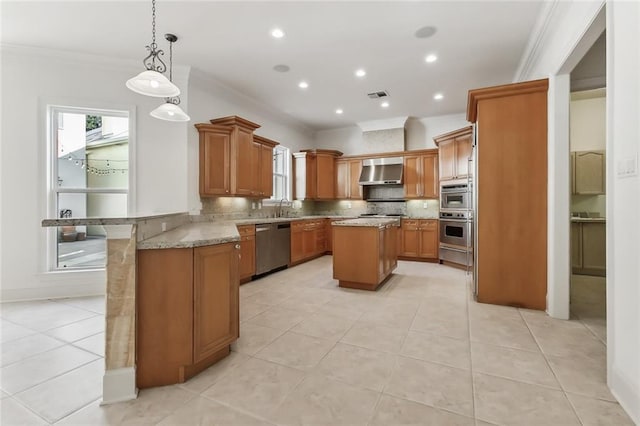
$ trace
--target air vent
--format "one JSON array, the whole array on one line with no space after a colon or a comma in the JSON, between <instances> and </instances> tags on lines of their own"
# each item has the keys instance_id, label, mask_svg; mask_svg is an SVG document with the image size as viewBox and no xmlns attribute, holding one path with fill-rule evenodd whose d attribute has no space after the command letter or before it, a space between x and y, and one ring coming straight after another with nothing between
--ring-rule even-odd
<instances>
[{"instance_id":1,"label":"air vent","mask_svg":"<svg viewBox=\"0 0 640 426\"><path fill-rule=\"evenodd\" d=\"M368 93L368 97L372 99L376 99L386 97L390 96L389 95L387 91L375 91L377 92Z\"/></svg>"}]
</instances>

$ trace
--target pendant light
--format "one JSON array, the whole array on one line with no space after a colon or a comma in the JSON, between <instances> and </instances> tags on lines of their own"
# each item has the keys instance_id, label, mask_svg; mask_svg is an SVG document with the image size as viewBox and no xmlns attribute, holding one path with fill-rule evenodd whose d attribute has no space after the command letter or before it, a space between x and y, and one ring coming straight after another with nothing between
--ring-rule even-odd
<instances>
[{"instance_id":1,"label":"pendant light","mask_svg":"<svg viewBox=\"0 0 640 426\"><path fill-rule=\"evenodd\" d=\"M145 48L149 51L149 55L142 60L146 70L137 75L126 82L126 87L137 93L148 96L155 97L169 97L178 96L180 93L180 89L162 74L166 71L166 65L159 56L164 54L163 50L158 50L155 37L156 33L155 25L156 11L155 0L152 0L152 43Z\"/></svg>"},{"instance_id":2,"label":"pendant light","mask_svg":"<svg viewBox=\"0 0 640 426\"><path fill-rule=\"evenodd\" d=\"M190 120L190 117L179 107L180 101L179 96L165 97L165 103L150 112L150 115L155 118L168 121L181 122L185 122ZM165 39L170 43L170 52L169 77L169 81L172 82L172 44L179 39L173 34L165 34Z\"/></svg>"}]
</instances>

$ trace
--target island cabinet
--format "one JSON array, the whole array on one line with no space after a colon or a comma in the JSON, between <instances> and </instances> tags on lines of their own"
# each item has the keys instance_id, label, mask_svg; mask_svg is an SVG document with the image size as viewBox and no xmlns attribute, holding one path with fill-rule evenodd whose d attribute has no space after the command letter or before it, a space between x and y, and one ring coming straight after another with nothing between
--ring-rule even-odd
<instances>
[{"instance_id":1,"label":"island cabinet","mask_svg":"<svg viewBox=\"0 0 640 426\"><path fill-rule=\"evenodd\" d=\"M327 150L304 150L293 154L294 160L294 198L304 200L332 200L336 198L336 189L335 160L343 154L339 151Z\"/></svg>"},{"instance_id":2,"label":"island cabinet","mask_svg":"<svg viewBox=\"0 0 640 426\"><path fill-rule=\"evenodd\" d=\"M352 220L341 221L333 225L333 278L338 280L340 287L352 288L366 290L376 290L392 272L397 266L397 225L388 220L376 221L356 219Z\"/></svg>"},{"instance_id":3,"label":"island cabinet","mask_svg":"<svg viewBox=\"0 0 640 426\"><path fill-rule=\"evenodd\" d=\"M407 152L404 156L404 187L406 199L437 199L439 195L438 178L438 155L437 150L430 150L417 153Z\"/></svg>"},{"instance_id":4,"label":"island cabinet","mask_svg":"<svg viewBox=\"0 0 640 426\"><path fill-rule=\"evenodd\" d=\"M306 220L295 221L291 223L291 241L290 252L291 254L290 265L301 263L324 254L327 249L327 243L325 219L310 219Z\"/></svg>"},{"instance_id":5,"label":"island cabinet","mask_svg":"<svg viewBox=\"0 0 640 426\"><path fill-rule=\"evenodd\" d=\"M401 229L402 237L399 239L401 243L398 254L401 258L417 260L434 261L438 261L439 255L439 228L437 219L402 219L401 224Z\"/></svg>"},{"instance_id":6,"label":"island cabinet","mask_svg":"<svg viewBox=\"0 0 640 426\"><path fill-rule=\"evenodd\" d=\"M335 199L352 199L363 200L363 195L362 187L359 183L359 179L362 169L362 159L338 159L335 161L336 177L336 184Z\"/></svg>"},{"instance_id":7,"label":"island cabinet","mask_svg":"<svg viewBox=\"0 0 640 426\"><path fill-rule=\"evenodd\" d=\"M242 225L237 227L240 237L240 255L239 278L241 283L250 281L256 270L256 256L255 225Z\"/></svg>"},{"instance_id":8,"label":"island cabinet","mask_svg":"<svg viewBox=\"0 0 640 426\"><path fill-rule=\"evenodd\" d=\"M199 184L201 197L222 196L237 196L261 198L269 198L272 193L272 163L273 147L279 143L252 134L260 125L236 116L210 120L210 124L200 123L195 125L199 132ZM269 178L265 179L268 174Z\"/></svg>"},{"instance_id":9,"label":"island cabinet","mask_svg":"<svg viewBox=\"0 0 640 426\"><path fill-rule=\"evenodd\" d=\"M440 181L460 179L466 179L470 173L469 166L469 160L472 150L472 126L467 126L461 129L434 137L434 141L438 147L439 153L439 165Z\"/></svg>"},{"instance_id":10,"label":"island cabinet","mask_svg":"<svg viewBox=\"0 0 640 426\"><path fill-rule=\"evenodd\" d=\"M238 263L239 259L239 246L236 242L201 247L137 250L137 280L136 379L138 388L144 388L181 383L205 369L229 353L229 345L239 337Z\"/></svg>"}]
</instances>

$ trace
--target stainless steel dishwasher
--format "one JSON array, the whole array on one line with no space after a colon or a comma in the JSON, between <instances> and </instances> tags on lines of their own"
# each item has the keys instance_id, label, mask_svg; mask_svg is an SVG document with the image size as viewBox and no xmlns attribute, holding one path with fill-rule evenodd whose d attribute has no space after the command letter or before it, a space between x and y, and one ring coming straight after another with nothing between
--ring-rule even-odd
<instances>
[{"instance_id":1,"label":"stainless steel dishwasher","mask_svg":"<svg viewBox=\"0 0 640 426\"><path fill-rule=\"evenodd\" d=\"M258 224L256 226L256 275L260 275L288 265L290 257L290 222L282 223Z\"/></svg>"}]
</instances>

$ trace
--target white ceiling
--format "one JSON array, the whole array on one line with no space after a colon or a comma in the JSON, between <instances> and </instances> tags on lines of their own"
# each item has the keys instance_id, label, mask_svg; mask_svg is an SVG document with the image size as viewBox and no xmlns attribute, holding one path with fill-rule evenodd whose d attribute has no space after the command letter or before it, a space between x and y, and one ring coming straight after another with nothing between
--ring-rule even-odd
<instances>
[{"instance_id":1,"label":"white ceiling","mask_svg":"<svg viewBox=\"0 0 640 426\"><path fill-rule=\"evenodd\" d=\"M255 2L159 1L157 5L158 45L168 51L168 44L161 35L169 31L180 37L174 48L174 63L190 66L213 76L225 84L273 108L284 112L315 129L343 127L357 122L400 116L426 117L465 111L468 89L511 82L543 2L514 1L366 2ZM120 2L79 1L63 2L2 2L2 42L142 60L151 37L151 1L129 1ZM386 89L390 94L388 109L381 109L379 100L370 100L366 93ZM437 27L436 35L421 40L414 36L415 30L428 25ZM280 40L270 37L270 29L281 27L287 35ZM438 61L428 65L423 59L431 52L438 54ZM286 74L271 69L278 64L287 64L291 69ZM366 78L356 79L353 71L361 67L367 70ZM304 92L296 85L303 79L310 84ZM445 94L443 101L432 100L436 91ZM340 117L333 112L339 107L345 111Z\"/></svg>"}]
</instances>

